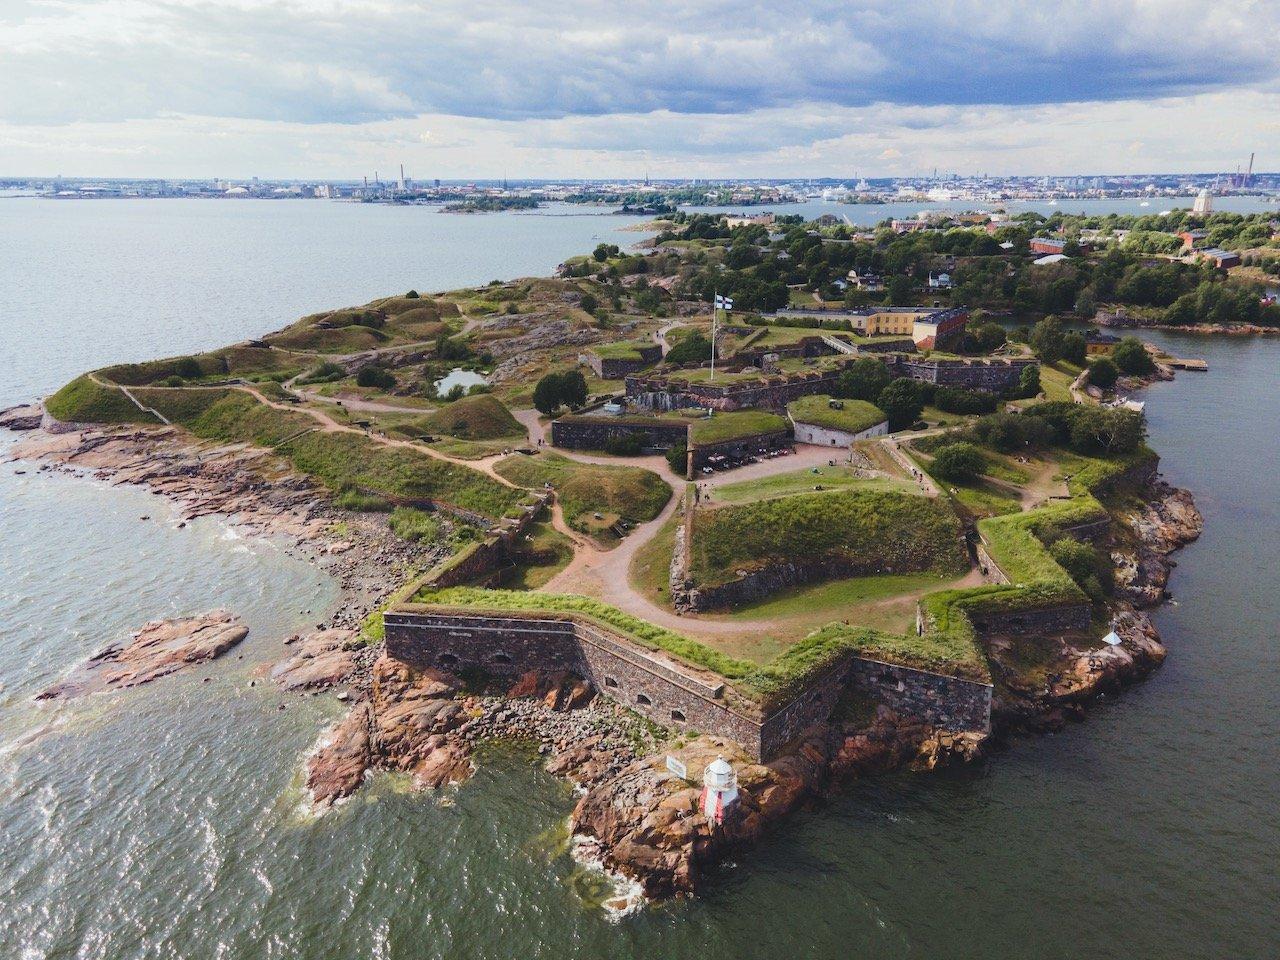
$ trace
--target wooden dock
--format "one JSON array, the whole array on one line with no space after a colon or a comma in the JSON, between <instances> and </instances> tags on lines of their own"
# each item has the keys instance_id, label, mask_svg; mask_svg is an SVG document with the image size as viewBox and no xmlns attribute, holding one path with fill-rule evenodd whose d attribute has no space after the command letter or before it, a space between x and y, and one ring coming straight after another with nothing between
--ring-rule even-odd
<instances>
[{"instance_id":1,"label":"wooden dock","mask_svg":"<svg viewBox=\"0 0 1280 960\"><path fill-rule=\"evenodd\" d=\"M1162 361L1168 365L1176 369L1192 371L1208 372L1208 364L1206 360L1189 358L1177 358L1171 357Z\"/></svg>"}]
</instances>

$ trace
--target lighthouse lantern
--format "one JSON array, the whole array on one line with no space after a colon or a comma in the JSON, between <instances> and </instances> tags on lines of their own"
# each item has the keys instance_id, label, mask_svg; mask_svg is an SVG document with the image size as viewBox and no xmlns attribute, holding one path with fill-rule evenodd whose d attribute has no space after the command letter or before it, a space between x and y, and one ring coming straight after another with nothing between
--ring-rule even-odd
<instances>
[{"instance_id":1,"label":"lighthouse lantern","mask_svg":"<svg viewBox=\"0 0 1280 960\"><path fill-rule=\"evenodd\" d=\"M705 768L703 777L704 785L701 796L701 811L710 822L721 823L728 809L738 797L738 790L736 774L732 766L721 756Z\"/></svg>"}]
</instances>

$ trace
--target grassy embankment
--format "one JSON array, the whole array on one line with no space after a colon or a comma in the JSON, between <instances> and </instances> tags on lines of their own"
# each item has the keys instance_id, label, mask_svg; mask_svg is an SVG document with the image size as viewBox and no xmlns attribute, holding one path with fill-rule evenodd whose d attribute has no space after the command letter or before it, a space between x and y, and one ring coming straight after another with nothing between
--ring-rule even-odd
<instances>
[{"instance_id":1,"label":"grassy embankment","mask_svg":"<svg viewBox=\"0 0 1280 960\"><path fill-rule=\"evenodd\" d=\"M548 451L531 456L515 454L498 462L494 468L504 478L523 487L540 490L548 482L554 487L568 524L573 528L608 542L615 539L610 529L620 521L639 523L652 519L662 510L671 495L670 488L657 474L640 467L584 464Z\"/></svg>"},{"instance_id":2,"label":"grassy embankment","mask_svg":"<svg viewBox=\"0 0 1280 960\"><path fill-rule=\"evenodd\" d=\"M301 412L281 410L263 405L246 392L229 388L190 390L159 388L135 388L136 398L199 437L224 442L243 442L269 448L288 459L298 471L313 477L337 494L348 495L351 507L385 508L396 502L431 502L470 511L494 520L515 512L525 495L479 472L407 448L386 446L358 433L319 431L315 420ZM82 376L48 399L50 413L58 419L73 422L155 422L139 410L119 391L99 386Z\"/></svg>"},{"instance_id":3,"label":"grassy embankment","mask_svg":"<svg viewBox=\"0 0 1280 960\"><path fill-rule=\"evenodd\" d=\"M694 513L690 571L696 583L710 587L739 579L739 571L750 573L787 563L818 563L828 566L834 576L916 572L930 570L958 575L966 566L959 520L946 505L933 499L905 494L845 489L828 492L810 493L700 510Z\"/></svg>"},{"instance_id":4,"label":"grassy embankment","mask_svg":"<svg viewBox=\"0 0 1280 960\"><path fill-rule=\"evenodd\" d=\"M478 394L453 401L428 414L405 418L396 416L396 421L387 428L390 433L412 438L435 436L447 438L438 442L436 448L448 455L464 459L483 458L527 440L525 429L498 398L490 394Z\"/></svg>"},{"instance_id":5,"label":"grassy embankment","mask_svg":"<svg viewBox=\"0 0 1280 960\"><path fill-rule=\"evenodd\" d=\"M911 481L885 478L866 478L858 476L850 466L818 466L725 485L715 489L713 503L738 504L814 492L819 485L824 490L892 491L911 494L919 493L919 487Z\"/></svg>"}]
</instances>

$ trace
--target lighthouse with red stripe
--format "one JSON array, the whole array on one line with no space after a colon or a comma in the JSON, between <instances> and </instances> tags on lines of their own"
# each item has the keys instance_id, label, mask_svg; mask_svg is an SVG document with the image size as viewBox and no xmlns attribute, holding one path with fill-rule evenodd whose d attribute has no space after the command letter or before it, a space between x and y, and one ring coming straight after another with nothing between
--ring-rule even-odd
<instances>
[{"instance_id":1,"label":"lighthouse with red stripe","mask_svg":"<svg viewBox=\"0 0 1280 960\"><path fill-rule=\"evenodd\" d=\"M730 807L739 796L736 774L733 768L721 755L704 769L704 785L701 796L700 805L703 814L709 822L721 823Z\"/></svg>"}]
</instances>

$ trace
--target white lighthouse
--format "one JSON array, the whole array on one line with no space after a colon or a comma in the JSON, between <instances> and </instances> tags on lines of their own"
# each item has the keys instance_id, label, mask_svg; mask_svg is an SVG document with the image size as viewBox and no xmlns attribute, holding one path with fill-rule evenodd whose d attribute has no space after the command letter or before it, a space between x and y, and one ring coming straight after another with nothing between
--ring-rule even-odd
<instances>
[{"instance_id":1,"label":"white lighthouse","mask_svg":"<svg viewBox=\"0 0 1280 960\"><path fill-rule=\"evenodd\" d=\"M738 790L736 774L732 766L721 756L705 768L703 777L704 783L700 804L701 810L708 821L715 823L722 822L727 811L738 797Z\"/></svg>"}]
</instances>

